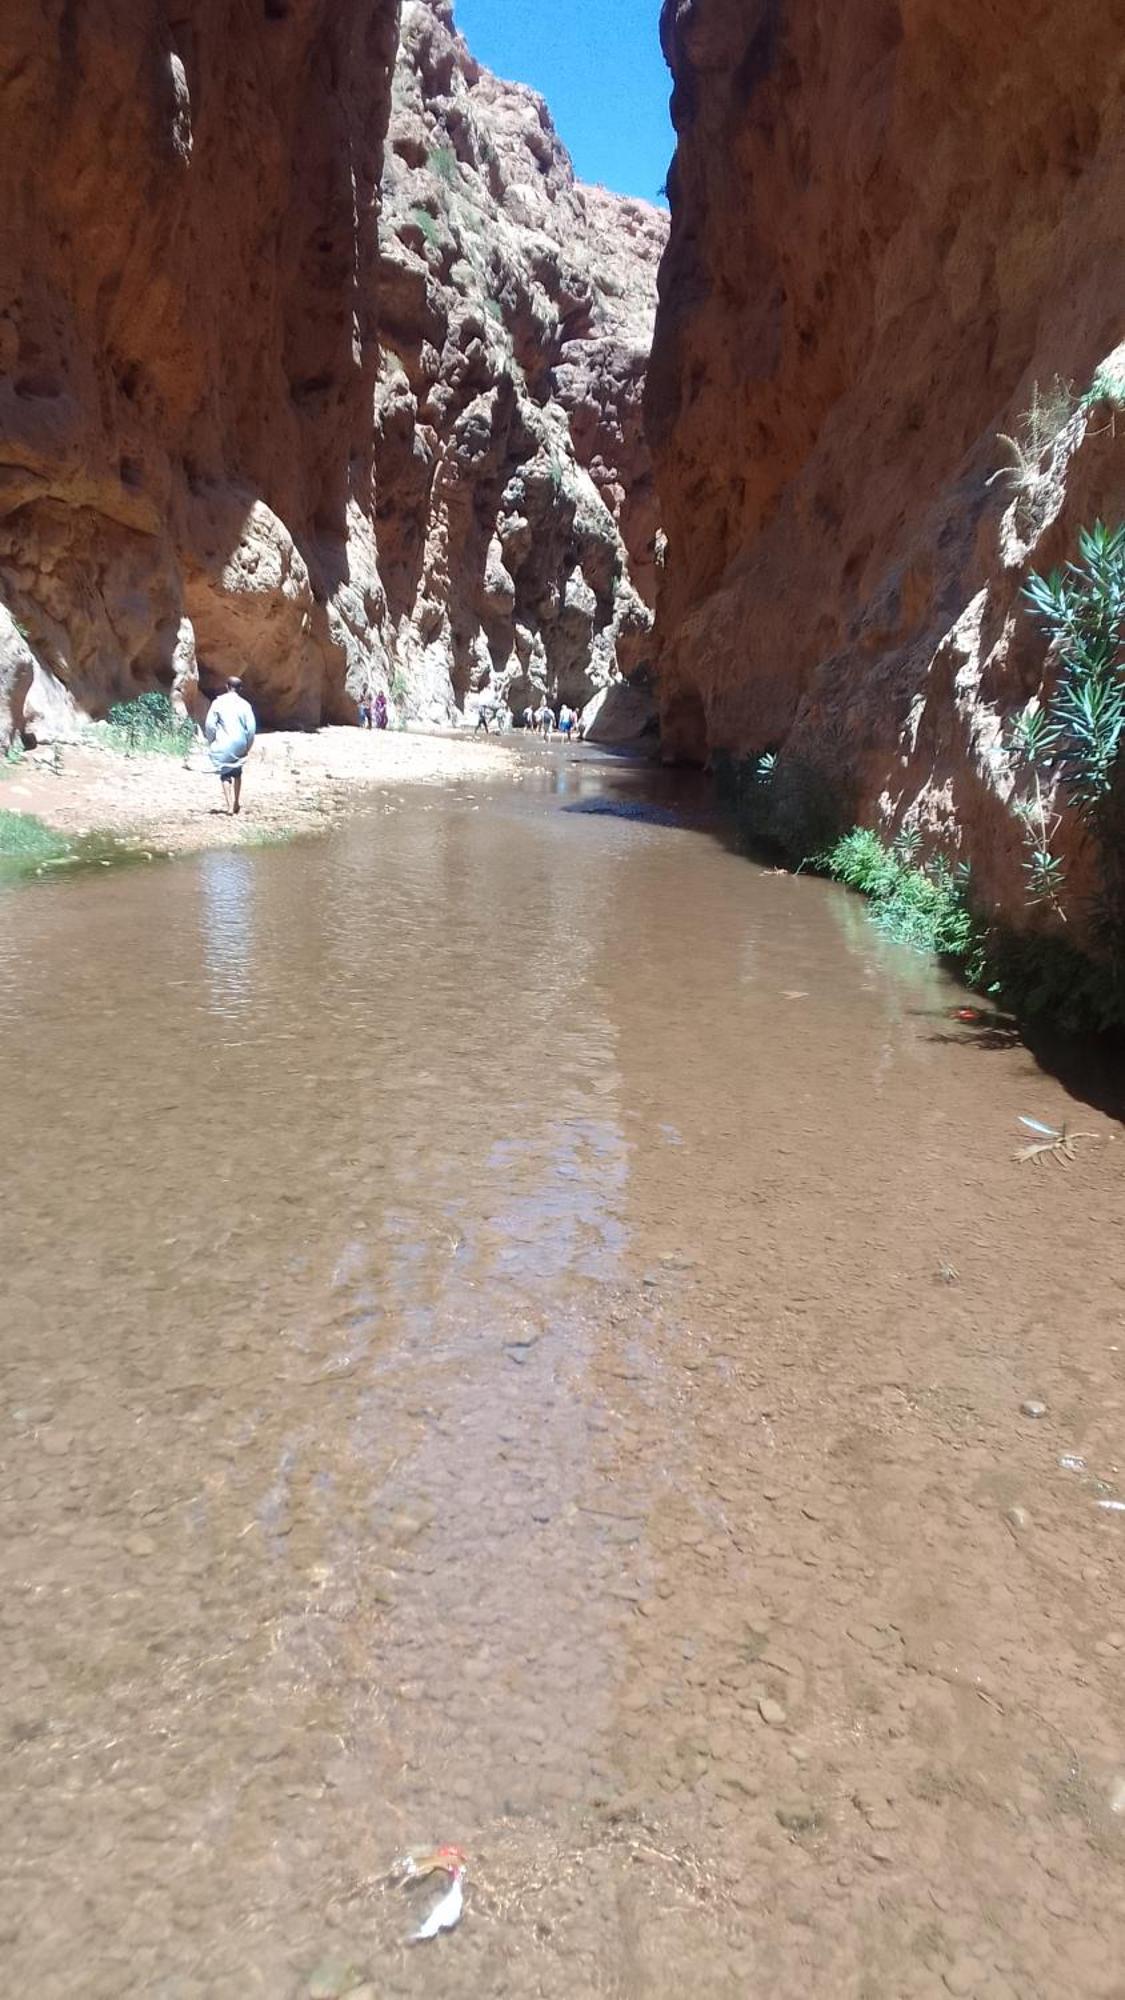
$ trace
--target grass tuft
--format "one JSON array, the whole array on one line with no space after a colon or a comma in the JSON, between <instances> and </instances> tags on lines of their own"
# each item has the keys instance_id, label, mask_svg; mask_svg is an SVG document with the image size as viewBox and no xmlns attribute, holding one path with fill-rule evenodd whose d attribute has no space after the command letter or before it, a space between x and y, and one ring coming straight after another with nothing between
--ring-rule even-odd
<instances>
[{"instance_id":1,"label":"grass tuft","mask_svg":"<svg viewBox=\"0 0 1125 2000\"><path fill-rule=\"evenodd\" d=\"M16 868L33 867L64 858L70 851L68 841L32 815L0 809L0 864L16 864Z\"/></svg>"}]
</instances>

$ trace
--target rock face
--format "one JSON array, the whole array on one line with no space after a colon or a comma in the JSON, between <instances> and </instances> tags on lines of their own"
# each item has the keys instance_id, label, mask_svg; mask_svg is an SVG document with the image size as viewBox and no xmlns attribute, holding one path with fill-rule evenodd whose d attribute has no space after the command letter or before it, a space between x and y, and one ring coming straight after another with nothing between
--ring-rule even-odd
<instances>
[{"instance_id":1,"label":"rock face","mask_svg":"<svg viewBox=\"0 0 1125 2000\"><path fill-rule=\"evenodd\" d=\"M0 13L0 740L15 722L46 736L154 684L179 688L190 703L237 667L264 721L294 726L351 718L356 691L383 686L400 712L440 719L486 681L518 700L543 688L580 700L641 657L651 619L654 506L639 411L664 221L655 211L579 188L540 101L481 72L453 32L448 6L407 0L382 226L380 187L400 10L398 0L250 0L233 13L226 1L8 0Z\"/></svg>"},{"instance_id":2,"label":"rock face","mask_svg":"<svg viewBox=\"0 0 1125 2000\"><path fill-rule=\"evenodd\" d=\"M669 544L656 629L662 722L670 755L775 751L827 783L844 819L919 824L952 851L970 855L990 905L1022 923L1026 907L1004 725L1043 683L1045 643L1020 604L1023 581L1072 555L1078 526L1125 513L1125 421L1111 395L1125 402L1125 254L1124 0L1074 13L1053 0L991 0L986 8L908 0L667 0L662 21L679 141L647 411Z\"/></svg>"},{"instance_id":3,"label":"rock face","mask_svg":"<svg viewBox=\"0 0 1125 2000\"><path fill-rule=\"evenodd\" d=\"M398 0L259 0L232 13L225 0L174 0L167 9L129 0L5 0L0 22L0 593L18 630L0 630L0 690L30 728L58 729L73 709L93 714L143 688L191 679L197 656L206 686L237 663L269 719L301 724L344 713L344 678L367 671L383 603L374 563L371 401L377 366L377 206Z\"/></svg>"},{"instance_id":4,"label":"rock face","mask_svg":"<svg viewBox=\"0 0 1125 2000\"><path fill-rule=\"evenodd\" d=\"M471 697L504 701L516 712L547 695L582 707L615 679L644 665L654 598L655 500L642 423L643 380L652 334L657 269L668 221L656 208L579 186L541 98L482 70L457 35L445 0L405 0L385 177L381 281L383 357L377 400L378 543L389 609L387 643L406 708L437 720Z\"/></svg>"}]
</instances>

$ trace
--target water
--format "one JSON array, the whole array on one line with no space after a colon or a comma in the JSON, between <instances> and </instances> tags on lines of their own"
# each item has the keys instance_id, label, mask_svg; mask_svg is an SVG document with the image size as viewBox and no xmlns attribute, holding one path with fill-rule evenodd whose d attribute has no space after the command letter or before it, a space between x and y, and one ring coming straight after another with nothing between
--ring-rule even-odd
<instances>
[{"instance_id":1,"label":"water","mask_svg":"<svg viewBox=\"0 0 1125 2000\"><path fill-rule=\"evenodd\" d=\"M6 1150L0 1485L6 1808L0 1846L0 1933L9 1993L204 2000L299 1996L327 1958L387 1996L835 1996L1120 1994L1121 1910L1121 1519L1096 1503L1125 1491L1120 1127L1071 1097L1011 1036L953 1025L957 995L928 964L880 941L856 904L824 885L752 868L666 799L655 821L567 807L637 799L638 774L559 753L553 771L531 756L519 782L387 795L326 839L27 889L5 900L0 969ZM470 1852L468 1913L456 1935L411 1952L401 1940L430 1902L385 1885L396 1852L436 1837ZM1073 1165L1014 1165L1021 1113L1095 1132Z\"/></svg>"}]
</instances>

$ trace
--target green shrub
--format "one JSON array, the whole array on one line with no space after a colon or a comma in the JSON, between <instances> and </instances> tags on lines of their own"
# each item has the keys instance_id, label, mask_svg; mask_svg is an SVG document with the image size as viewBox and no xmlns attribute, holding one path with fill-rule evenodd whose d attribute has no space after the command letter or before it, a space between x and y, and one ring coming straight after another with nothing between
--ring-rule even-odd
<instances>
[{"instance_id":1,"label":"green shrub","mask_svg":"<svg viewBox=\"0 0 1125 2000\"><path fill-rule=\"evenodd\" d=\"M458 165L456 153L451 146L443 145L432 149L428 154L427 163L430 170L447 185L452 185L458 175Z\"/></svg>"},{"instance_id":2,"label":"green shrub","mask_svg":"<svg viewBox=\"0 0 1125 2000\"><path fill-rule=\"evenodd\" d=\"M132 700L112 706L100 733L110 746L130 754L157 754L183 756L195 740L195 728L190 720L177 715L167 694L154 689Z\"/></svg>"},{"instance_id":3,"label":"green shrub","mask_svg":"<svg viewBox=\"0 0 1125 2000\"><path fill-rule=\"evenodd\" d=\"M1050 902L1060 916L1066 869L1051 845L1063 818L1058 805L1068 806L1094 854L1099 883L1096 913L1110 956L1125 957L1125 581L1125 522L1110 531L1100 520L1078 537L1078 560L1046 577L1033 573L1024 592L1057 654L1060 672L1047 702L1033 699L1016 719L1009 737L1013 753L1027 775L1027 786L1014 805L1024 831L1029 897Z\"/></svg>"},{"instance_id":4,"label":"green shrub","mask_svg":"<svg viewBox=\"0 0 1125 2000\"><path fill-rule=\"evenodd\" d=\"M427 244L433 247L439 247L445 240L442 228L436 218L423 208L416 207L411 210L411 218L419 229Z\"/></svg>"},{"instance_id":5,"label":"green shrub","mask_svg":"<svg viewBox=\"0 0 1125 2000\"><path fill-rule=\"evenodd\" d=\"M967 903L967 881L964 874L955 875L941 858L921 867L913 860L916 844L913 836L889 848L872 829L855 828L818 859L823 873L872 899L874 921L886 935L913 948L964 964L978 955L980 932Z\"/></svg>"},{"instance_id":6,"label":"green shrub","mask_svg":"<svg viewBox=\"0 0 1125 2000\"><path fill-rule=\"evenodd\" d=\"M850 888L871 897L881 898L890 894L901 872L893 854L874 831L856 827L852 832L842 837L824 857L824 871Z\"/></svg>"},{"instance_id":7,"label":"green shrub","mask_svg":"<svg viewBox=\"0 0 1125 2000\"><path fill-rule=\"evenodd\" d=\"M914 836L901 836L889 848L873 830L855 828L812 864L835 880L870 898L874 923L885 935L914 949L938 955L972 987L1008 1004L1026 1021L1047 1023L1069 1034L1100 1034L1125 1028L1125 966L1119 956L1092 957L1057 934L1027 933L986 926L973 909L971 879L967 868L952 870L940 857L925 866L916 865Z\"/></svg>"}]
</instances>

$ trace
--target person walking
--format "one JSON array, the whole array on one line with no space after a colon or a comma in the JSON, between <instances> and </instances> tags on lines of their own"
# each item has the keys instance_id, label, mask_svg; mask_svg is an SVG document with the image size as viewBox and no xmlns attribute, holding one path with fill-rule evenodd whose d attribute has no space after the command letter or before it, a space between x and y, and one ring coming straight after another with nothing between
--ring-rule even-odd
<instances>
[{"instance_id":1,"label":"person walking","mask_svg":"<svg viewBox=\"0 0 1125 2000\"><path fill-rule=\"evenodd\" d=\"M237 675L227 679L225 691L210 704L203 731L209 745L212 762L222 781L224 800L230 813L240 813L243 768L256 736L257 724L254 710L242 694L242 680Z\"/></svg>"},{"instance_id":2,"label":"person walking","mask_svg":"<svg viewBox=\"0 0 1125 2000\"><path fill-rule=\"evenodd\" d=\"M545 699L539 710L536 718L540 735L549 742L552 737L555 719L553 710Z\"/></svg>"},{"instance_id":3,"label":"person walking","mask_svg":"<svg viewBox=\"0 0 1125 2000\"><path fill-rule=\"evenodd\" d=\"M387 730L389 719L387 699L385 693L381 690L376 694L373 709L373 727L379 730Z\"/></svg>"}]
</instances>

